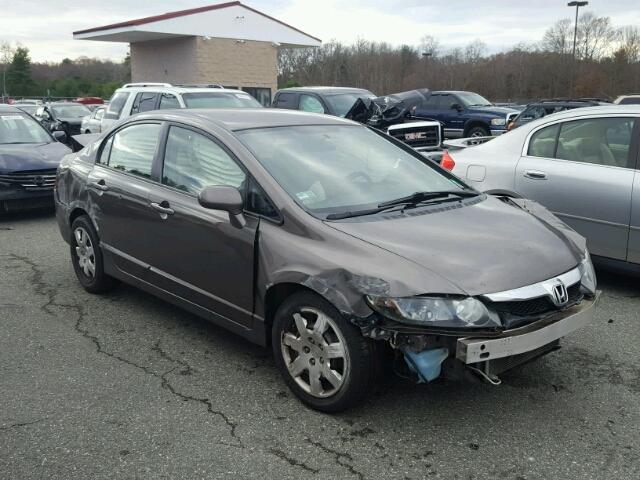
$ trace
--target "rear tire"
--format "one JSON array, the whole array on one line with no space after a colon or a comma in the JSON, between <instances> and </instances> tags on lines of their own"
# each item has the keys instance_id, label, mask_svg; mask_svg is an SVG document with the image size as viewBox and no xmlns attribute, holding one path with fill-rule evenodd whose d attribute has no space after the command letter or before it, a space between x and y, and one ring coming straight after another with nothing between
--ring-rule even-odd
<instances>
[{"instance_id":1,"label":"rear tire","mask_svg":"<svg viewBox=\"0 0 640 480\"><path fill-rule=\"evenodd\" d=\"M104 272L104 264L102 252L99 245L99 238L94 228L90 219L87 215L81 215L72 222L70 248L71 259L77 278L85 290L91 293L103 293L113 288L115 284L115 280Z\"/></svg>"},{"instance_id":2,"label":"rear tire","mask_svg":"<svg viewBox=\"0 0 640 480\"><path fill-rule=\"evenodd\" d=\"M478 126L474 126L470 128L465 137L479 137L490 136L491 134L490 130L485 126L479 125Z\"/></svg>"},{"instance_id":3,"label":"rear tire","mask_svg":"<svg viewBox=\"0 0 640 480\"><path fill-rule=\"evenodd\" d=\"M377 356L372 340L363 337L359 329L350 323L328 302L312 292L299 292L286 299L278 309L275 315L272 331L272 345L275 362L282 375L285 382L298 398L313 409L329 413L342 411L355 405L370 391L374 378Z\"/></svg>"}]
</instances>

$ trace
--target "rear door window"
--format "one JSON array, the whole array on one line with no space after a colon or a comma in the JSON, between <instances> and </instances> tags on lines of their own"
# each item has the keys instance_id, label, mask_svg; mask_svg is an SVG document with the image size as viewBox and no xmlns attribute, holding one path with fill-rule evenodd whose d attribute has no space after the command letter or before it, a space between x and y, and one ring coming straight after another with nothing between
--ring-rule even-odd
<instances>
[{"instance_id":1,"label":"rear door window","mask_svg":"<svg viewBox=\"0 0 640 480\"><path fill-rule=\"evenodd\" d=\"M528 148L528 156L547 158L554 158L555 154L557 137L559 128L559 124L555 124L536 131L531 137Z\"/></svg>"},{"instance_id":2,"label":"rear door window","mask_svg":"<svg viewBox=\"0 0 640 480\"><path fill-rule=\"evenodd\" d=\"M162 93L160 99L159 109L176 109L181 108L180 104L176 96L172 94L166 93Z\"/></svg>"},{"instance_id":3,"label":"rear door window","mask_svg":"<svg viewBox=\"0 0 640 480\"><path fill-rule=\"evenodd\" d=\"M299 108L300 110L315 113L325 113L325 110L322 104L318 98L314 96L305 94L300 94Z\"/></svg>"},{"instance_id":4,"label":"rear door window","mask_svg":"<svg viewBox=\"0 0 640 480\"><path fill-rule=\"evenodd\" d=\"M630 163L629 156L634 120L630 118L591 118L566 122L561 125L556 153L556 158L571 161L601 165L628 168Z\"/></svg>"},{"instance_id":5,"label":"rear door window","mask_svg":"<svg viewBox=\"0 0 640 480\"><path fill-rule=\"evenodd\" d=\"M128 92L117 92L111 97L108 108L104 116L105 119L110 119L115 120L119 118L122 111L129 97L130 93Z\"/></svg>"},{"instance_id":6,"label":"rear door window","mask_svg":"<svg viewBox=\"0 0 640 480\"><path fill-rule=\"evenodd\" d=\"M139 113L156 109L157 101L159 94L155 92L141 92L137 94L137 95L133 103L132 108L130 114L133 115Z\"/></svg>"},{"instance_id":7,"label":"rear door window","mask_svg":"<svg viewBox=\"0 0 640 480\"><path fill-rule=\"evenodd\" d=\"M112 136L113 140L109 139L105 147L111 142L110 153L108 157L108 166L117 170L145 178L151 178L152 166L158 143L158 139L161 128L161 124L134 124L121 129ZM104 161L101 156L101 164Z\"/></svg>"}]
</instances>

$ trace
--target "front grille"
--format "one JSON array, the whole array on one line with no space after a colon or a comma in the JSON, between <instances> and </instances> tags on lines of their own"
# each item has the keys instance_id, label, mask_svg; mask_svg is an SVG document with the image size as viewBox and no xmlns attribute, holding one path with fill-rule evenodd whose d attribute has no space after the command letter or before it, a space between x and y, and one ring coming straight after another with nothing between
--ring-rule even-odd
<instances>
[{"instance_id":1,"label":"front grille","mask_svg":"<svg viewBox=\"0 0 640 480\"><path fill-rule=\"evenodd\" d=\"M47 170L24 171L5 174L0 174L0 182L21 187L30 191L40 191L53 189L56 176L56 169L49 169Z\"/></svg>"},{"instance_id":2,"label":"front grille","mask_svg":"<svg viewBox=\"0 0 640 480\"><path fill-rule=\"evenodd\" d=\"M531 299L518 301L490 302L490 307L498 313L506 329L518 327L536 320L546 315L561 310L555 306L549 297L544 296ZM568 298L568 302L564 308L574 305L582 300L583 297L579 282L567 288Z\"/></svg>"},{"instance_id":3,"label":"front grille","mask_svg":"<svg viewBox=\"0 0 640 480\"><path fill-rule=\"evenodd\" d=\"M435 126L418 126L412 127L410 123L402 126L402 127L389 130L389 134L395 138L414 148L431 147L437 147L440 143L439 127Z\"/></svg>"}]
</instances>

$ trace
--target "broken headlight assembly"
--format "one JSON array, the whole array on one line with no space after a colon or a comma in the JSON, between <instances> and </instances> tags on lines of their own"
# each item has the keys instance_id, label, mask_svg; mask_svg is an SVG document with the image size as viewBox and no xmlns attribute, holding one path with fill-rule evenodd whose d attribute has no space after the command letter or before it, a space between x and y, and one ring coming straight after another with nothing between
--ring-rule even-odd
<instances>
[{"instance_id":1,"label":"broken headlight assembly","mask_svg":"<svg viewBox=\"0 0 640 480\"><path fill-rule=\"evenodd\" d=\"M366 299L369 306L375 311L388 318L404 324L433 328L450 329L496 329L502 326L501 322L497 313L491 311L480 301L472 297L430 297L426 296L393 298L381 296L367 295Z\"/></svg>"},{"instance_id":2,"label":"broken headlight assembly","mask_svg":"<svg viewBox=\"0 0 640 480\"><path fill-rule=\"evenodd\" d=\"M579 266L580 274L581 272L581 285L584 290L590 295L596 295L597 283L595 272L588 250L585 250L583 258Z\"/></svg>"}]
</instances>

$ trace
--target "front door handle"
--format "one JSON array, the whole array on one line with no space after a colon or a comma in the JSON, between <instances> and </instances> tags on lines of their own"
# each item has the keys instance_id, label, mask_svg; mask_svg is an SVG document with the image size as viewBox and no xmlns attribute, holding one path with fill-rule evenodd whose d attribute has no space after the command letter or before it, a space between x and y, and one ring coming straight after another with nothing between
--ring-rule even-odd
<instances>
[{"instance_id":1,"label":"front door handle","mask_svg":"<svg viewBox=\"0 0 640 480\"><path fill-rule=\"evenodd\" d=\"M150 205L152 208L164 215L172 215L174 214L174 210L167 205L169 205L168 202L163 202L159 203L153 202ZM163 203L168 206L164 206L163 207L162 203Z\"/></svg>"},{"instance_id":2,"label":"front door handle","mask_svg":"<svg viewBox=\"0 0 640 480\"><path fill-rule=\"evenodd\" d=\"M547 179L547 175L545 172L537 170L525 170L523 174L526 177L531 179L540 180L545 180Z\"/></svg>"},{"instance_id":3,"label":"front door handle","mask_svg":"<svg viewBox=\"0 0 640 480\"><path fill-rule=\"evenodd\" d=\"M103 179L102 179L98 181L93 181L89 183L91 187L101 191L107 191L109 187L106 185Z\"/></svg>"}]
</instances>

